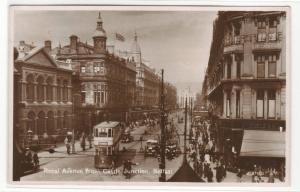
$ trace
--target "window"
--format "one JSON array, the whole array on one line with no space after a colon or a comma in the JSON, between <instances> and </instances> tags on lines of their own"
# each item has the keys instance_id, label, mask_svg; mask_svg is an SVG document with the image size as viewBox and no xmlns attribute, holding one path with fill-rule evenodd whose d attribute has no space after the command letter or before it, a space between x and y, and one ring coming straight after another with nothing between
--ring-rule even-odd
<instances>
[{"instance_id":1,"label":"window","mask_svg":"<svg viewBox=\"0 0 300 192\"><path fill-rule=\"evenodd\" d=\"M240 90L236 90L236 118L239 118L240 116Z\"/></svg>"},{"instance_id":2,"label":"window","mask_svg":"<svg viewBox=\"0 0 300 192\"><path fill-rule=\"evenodd\" d=\"M107 151L107 155L112 155L112 147L108 147Z\"/></svg>"},{"instance_id":3,"label":"window","mask_svg":"<svg viewBox=\"0 0 300 192\"><path fill-rule=\"evenodd\" d=\"M61 101L61 85L60 80L57 80L57 100L58 102Z\"/></svg>"},{"instance_id":4,"label":"window","mask_svg":"<svg viewBox=\"0 0 300 192\"><path fill-rule=\"evenodd\" d=\"M40 76L37 80L37 100L40 102L44 101L44 87L43 82L44 84L44 79Z\"/></svg>"},{"instance_id":5,"label":"window","mask_svg":"<svg viewBox=\"0 0 300 192\"><path fill-rule=\"evenodd\" d=\"M270 31L268 35L269 39L269 41L276 41L277 39L277 35L276 31Z\"/></svg>"},{"instance_id":6,"label":"window","mask_svg":"<svg viewBox=\"0 0 300 192\"><path fill-rule=\"evenodd\" d=\"M100 103L100 92L96 91L94 91L94 104L96 104Z\"/></svg>"},{"instance_id":7,"label":"window","mask_svg":"<svg viewBox=\"0 0 300 192\"><path fill-rule=\"evenodd\" d=\"M63 83L63 91L62 89L63 93L63 100L65 103L68 99L68 86L67 88L68 84L68 82L66 79Z\"/></svg>"},{"instance_id":8,"label":"window","mask_svg":"<svg viewBox=\"0 0 300 192\"><path fill-rule=\"evenodd\" d=\"M276 17L270 17L269 20L269 24L270 28L273 27L271 28L276 27L277 27L278 23L278 21Z\"/></svg>"},{"instance_id":9,"label":"window","mask_svg":"<svg viewBox=\"0 0 300 192\"><path fill-rule=\"evenodd\" d=\"M265 42L266 40L266 33L264 32L259 32L257 38L258 42Z\"/></svg>"},{"instance_id":10,"label":"window","mask_svg":"<svg viewBox=\"0 0 300 192\"><path fill-rule=\"evenodd\" d=\"M264 116L264 90L257 90L256 97L256 114L257 118L263 118Z\"/></svg>"},{"instance_id":11,"label":"window","mask_svg":"<svg viewBox=\"0 0 300 192\"><path fill-rule=\"evenodd\" d=\"M81 72L84 73L86 72L86 67L85 66L81 66Z\"/></svg>"},{"instance_id":12,"label":"window","mask_svg":"<svg viewBox=\"0 0 300 192\"><path fill-rule=\"evenodd\" d=\"M231 79L231 63L229 60L229 63L227 65L227 79Z\"/></svg>"},{"instance_id":13,"label":"window","mask_svg":"<svg viewBox=\"0 0 300 192\"><path fill-rule=\"evenodd\" d=\"M94 64L94 71L95 73L99 73L100 72L100 68L98 63Z\"/></svg>"},{"instance_id":14,"label":"window","mask_svg":"<svg viewBox=\"0 0 300 192\"><path fill-rule=\"evenodd\" d=\"M26 82L27 80L26 91L26 100L32 102L34 99L34 82L33 84L34 80L33 75L29 75L28 77L27 75Z\"/></svg>"},{"instance_id":15,"label":"window","mask_svg":"<svg viewBox=\"0 0 300 192\"><path fill-rule=\"evenodd\" d=\"M276 62L277 60L276 55L269 55L268 64L268 76L271 77L276 77Z\"/></svg>"},{"instance_id":16,"label":"window","mask_svg":"<svg viewBox=\"0 0 300 192\"><path fill-rule=\"evenodd\" d=\"M275 108L276 98L276 91L274 90L269 90L267 95L268 97L268 118L275 118L276 106Z\"/></svg>"},{"instance_id":17,"label":"window","mask_svg":"<svg viewBox=\"0 0 300 192\"><path fill-rule=\"evenodd\" d=\"M257 77L260 78L264 78L265 76L265 56L259 55L257 57Z\"/></svg>"},{"instance_id":18,"label":"window","mask_svg":"<svg viewBox=\"0 0 300 192\"><path fill-rule=\"evenodd\" d=\"M226 95L226 117L230 117L231 110L230 109L230 98L231 94L229 90Z\"/></svg>"},{"instance_id":19,"label":"window","mask_svg":"<svg viewBox=\"0 0 300 192\"><path fill-rule=\"evenodd\" d=\"M46 95L47 101L52 101L53 99L53 91L52 84L52 80L53 79L49 78L47 80Z\"/></svg>"},{"instance_id":20,"label":"window","mask_svg":"<svg viewBox=\"0 0 300 192\"><path fill-rule=\"evenodd\" d=\"M266 23L264 19L260 19L259 21L258 19L257 26L259 28L265 28L266 27Z\"/></svg>"},{"instance_id":21,"label":"window","mask_svg":"<svg viewBox=\"0 0 300 192\"><path fill-rule=\"evenodd\" d=\"M108 137L112 137L112 129L108 129Z\"/></svg>"},{"instance_id":22,"label":"window","mask_svg":"<svg viewBox=\"0 0 300 192\"><path fill-rule=\"evenodd\" d=\"M85 103L86 97L86 93L87 92L83 91L81 93L81 102L84 103Z\"/></svg>"}]
</instances>

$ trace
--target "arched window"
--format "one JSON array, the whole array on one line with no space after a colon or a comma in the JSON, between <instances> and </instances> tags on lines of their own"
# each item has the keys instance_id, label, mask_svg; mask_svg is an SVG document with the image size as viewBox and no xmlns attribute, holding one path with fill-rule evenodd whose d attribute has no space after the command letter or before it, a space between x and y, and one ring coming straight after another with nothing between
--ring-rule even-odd
<instances>
[{"instance_id":1,"label":"arched window","mask_svg":"<svg viewBox=\"0 0 300 192\"><path fill-rule=\"evenodd\" d=\"M53 81L51 77L49 77L46 82L47 86L46 84L46 98L48 102L54 101L53 100L53 89L52 87Z\"/></svg>"},{"instance_id":2,"label":"arched window","mask_svg":"<svg viewBox=\"0 0 300 192\"><path fill-rule=\"evenodd\" d=\"M58 78L57 83L57 101L60 102L61 100L61 82Z\"/></svg>"},{"instance_id":3,"label":"arched window","mask_svg":"<svg viewBox=\"0 0 300 192\"><path fill-rule=\"evenodd\" d=\"M38 102L40 102L44 101L44 84L43 86L44 80L42 76L39 76L37 80L37 98Z\"/></svg>"},{"instance_id":4,"label":"arched window","mask_svg":"<svg viewBox=\"0 0 300 192\"><path fill-rule=\"evenodd\" d=\"M27 127L27 131L31 130L34 134L35 130L35 113L31 111L31 112L28 113L27 118L28 116Z\"/></svg>"},{"instance_id":5,"label":"arched window","mask_svg":"<svg viewBox=\"0 0 300 192\"><path fill-rule=\"evenodd\" d=\"M32 74L31 74L29 75L28 75L26 79L27 83L26 88L26 100L30 102L33 102L34 98L34 78Z\"/></svg>"},{"instance_id":6,"label":"arched window","mask_svg":"<svg viewBox=\"0 0 300 192\"><path fill-rule=\"evenodd\" d=\"M68 122L69 116L67 111L64 112L63 121L63 128L68 128L66 129L70 128L68 126Z\"/></svg>"},{"instance_id":7,"label":"arched window","mask_svg":"<svg viewBox=\"0 0 300 192\"><path fill-rule=\"evenodd\" d=\"M42 135L46 130L45 129L45 114L42 110L40 113L39 111L37 122L37 133L38 135Z\"/></svg>"},{"instance_id":8,"label":"arched window","mask_svg":"<svg viewBox=\"0 0 300 192\"><path fill-rule=\"evenodd\" d=\"M58 130L62 129L62 119L61 114L62 116L61 111L58 111L57 114L57 129L60 129Z\"/></svg>"},{"instance_id":9,"label":"arched window","mask_svg":"<svg viewBox=\"0 0 300 192\"><path fill-rule=\"evenodd\" d=\"M65 103L68 99L68 86L67 88L68 84L68 82L69 81L65 80L63 82L63 100Z\"/></svg>"},{"instance_id":10,"label":"arched window","mask_svg":"<svg viewBox=\"0 0 300 192\"><path fill-rule=\"evenodd\" d=\"M48 135L52 135L54 131L54 113L51 111L50 110L47 114L47 131Z\"/></svg>"}]
</instances>

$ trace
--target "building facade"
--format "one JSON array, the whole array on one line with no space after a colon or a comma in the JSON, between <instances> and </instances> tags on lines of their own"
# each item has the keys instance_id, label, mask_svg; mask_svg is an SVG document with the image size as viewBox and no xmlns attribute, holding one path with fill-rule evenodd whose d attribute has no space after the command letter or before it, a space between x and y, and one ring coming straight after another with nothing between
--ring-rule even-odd
<instances>
[{"instance_id":1,"label":"building facade","mask_svg":"<svg viewBox=\"0 0 300 192\"><path fill-rule=\"evenodd\" d=\"M24 147L31 146L32 143L37 144L41 147L51 144L57 140L63 139L61 136L66 134L71 129L72 117L72 80L71 82L72 71L69 65L60 65L54 60L52 58L45 47L35 47L27 50L23 49L24 41L21 41L19 48L18 46L19 57L15 59L14 64L15 69L14 73L18 73L18 79L14 82L15 88L14 97L17 98L15 110L17 110L15 113L14 120L19 144Z\"/></svg>"},{"instance_id":2,"label":"building facade","mask_svg":"<svg viewBox=\"0 0 300 192\"><path fill-rule=\"evenodd\" d=\"M210 114L218 129L218 147L220 152L226 152L229 141L234 150L239 154L241 147L241 139L244 130L273 131L285 130L286 126L285 120L286 116L286 31L285 25L286 21L285 12L219 12L219 15L214 24L213 37L209 61L202 89L203 98L207 103Z\"/></svg>"},{"instance_id":3,"label":"building facade","mask_svg":"<svg viewBox=\"0 0 300 192\"><path fill-rule=\"evenodd\" d=\"M107 35L103 27L103 23L100 12L97 21L96 29L92 37L93 39L93 45L81 42L76 35L71 35L69 44L62 47L60 45L56 48L52 49L52 53L59 62L66 63L71 63L73 71L73 82L74 88L73 92L74 100L78 102L75 103L75 113L79 122L75 123L80 127L75 128L80 132L90 133L93 125L105 120L109 120L126 121L127 115L130 108L134 106L135 100L135 77L136 79L135 63L128 59L121 58L113 54L108 53L106 45Z\"/></svg>"}]
</instances>

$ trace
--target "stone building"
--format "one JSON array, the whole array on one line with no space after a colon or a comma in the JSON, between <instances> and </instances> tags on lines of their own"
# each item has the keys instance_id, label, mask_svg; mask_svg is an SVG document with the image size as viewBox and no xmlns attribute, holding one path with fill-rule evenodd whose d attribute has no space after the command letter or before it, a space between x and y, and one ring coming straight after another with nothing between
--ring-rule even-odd
<instances>
[{"instance_id":1,"label":"stone building","mask_svg":"<svg viewBox=\"0 0 300 192\"><path fill-rule=\"evenodd\" d=\"M93 40L93 45L81 42L76 35L71 35L69 44L62 47L61 45L51 51L57 60L63 63L71 63L73 71L73 83L74 87L73 92L75 104L75 115L78 122L75 123L78 125L75 129L79 132L90 132L93 125L105 120L109 120L126 121L127 116L129 109L135 104L135 77L136 79L135 63L128 59L121 58L107 51L106 43L107 37L106 32L103 27L103 22L100 13L99 14L96 26L96 30L92 36Z\"/></svg>"},{"instance_id":2,"label":"stone building","mask_svg":"<svg viewBox=\"0 0 300 192\"><path fill-rule=\"evenodd\" d=\"M137 74L136 79L136 106L145 109L150 109L157 108L159 104L159 92L160 84L159 86L160 79L155 70L147 65L143 62L142 61L142 57L140 45L139 46L137 34L135 34L134 41L132 45L130 53L133 61L136 63L136 70Z\"/></svg>"},{"instance_id":3,"label":"stone building","mask_svg":"<svg viewBox=\"0 0 300 192\"><path fill-rule=\"evenodd\" d=\"M231 152L245 156L249 149L245 149L246 144L242 138L248 134L249 130L255 130L250 134L260 136L268 131L267 133L271 139L275 132L284 131L286 127L286 50L286 17L285 12L270 12L219 12L219 15L214 24L213 37L208 65L202 89L202 93L208 104L209 111L218 129L218 147L220 152ZM284 141L280 141L283 145L272 150L279 153L280 157L284 156ZM264 145L272 148L271 144ZM263 150L257 146L256 150Z\"/></svg>"},{"instance_id":4,"label":"stone building","mask_svg":"<svg viewBox=\"0 0 300 192\"><path fill-rule=\"evenodd\" d=\"M18 74L18 77L14 83L15 87L14 98L18 98L15 101L15 110L17 110L14 114L14 123L16 127L19 144L24 147L35 143L42 147L51 143L55 142L54 140L62 139L65 134L71 129L72 107L72 83L71 79L72 73L70 66L66 65L60 65L50 56L46 47L32 47L29 49L24 49L24 41L21 41L19 47L18 46L19 57L14 60L15 74ZM46 41L46 46L50 41Z\"/></svg>"}]
</instances>

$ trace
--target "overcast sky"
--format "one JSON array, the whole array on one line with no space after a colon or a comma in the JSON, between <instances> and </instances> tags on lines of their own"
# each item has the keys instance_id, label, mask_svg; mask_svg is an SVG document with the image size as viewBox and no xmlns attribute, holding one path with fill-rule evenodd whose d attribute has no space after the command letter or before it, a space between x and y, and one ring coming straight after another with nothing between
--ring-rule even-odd
<instances>
[{"instance_id":1,"label":"overcast sky","mask_svg":"<svg viewBox=\"0 0 300 192\"><path fill-rule=\"evenodd\" d=\"M136 31L138 35L138 40L142 50L142 56L144 60L149 61L150 65L158 70L164 67L166 80L178 86L179 92L186 87L190 86L193 92L200 90L203 77L208 60L212 35L213 22L217 15L216 11L199 11L195 12L181 11L172 12L134 11L102 11L101 14L104 24L103 24L108 36L108 45L115 44L118 49L125 50L129 50L133 41L134 32ZM56 47L60 41L63 46L69 43L69 36L73 34L77 35L83 43L86 41L92 45L92 36L96 27L97 11L16 11L14 16L14 45L17 45L20 40L24 40L29 43L34 42L35 45L42 45L46 39L52 40L52 46ZM115 33L121 34L127 39L123 43L115 40Z\"/></svg>"}]
</instances>

